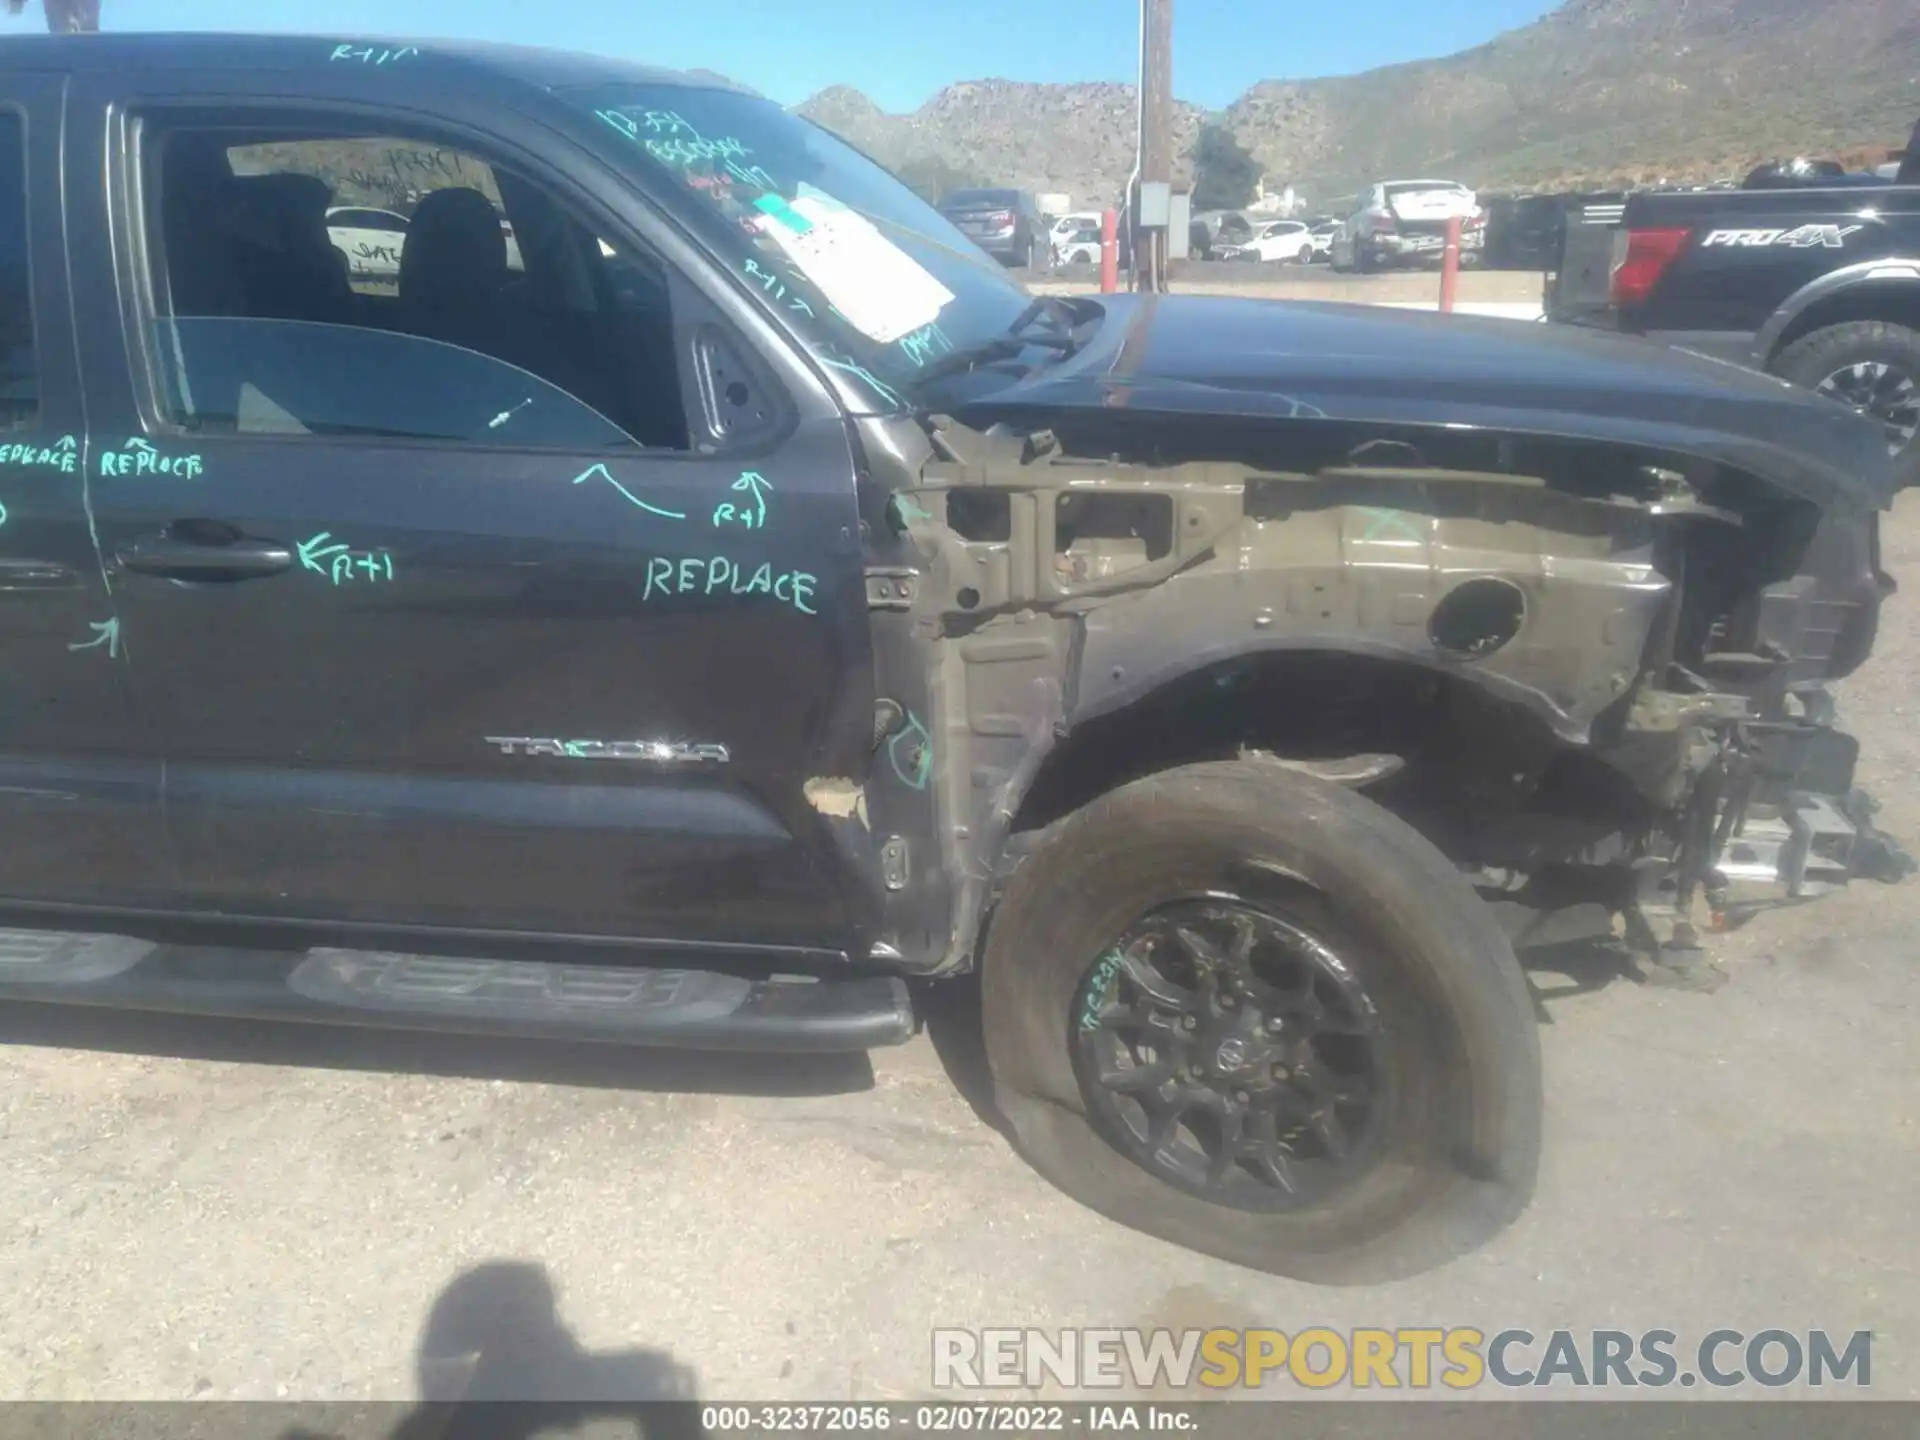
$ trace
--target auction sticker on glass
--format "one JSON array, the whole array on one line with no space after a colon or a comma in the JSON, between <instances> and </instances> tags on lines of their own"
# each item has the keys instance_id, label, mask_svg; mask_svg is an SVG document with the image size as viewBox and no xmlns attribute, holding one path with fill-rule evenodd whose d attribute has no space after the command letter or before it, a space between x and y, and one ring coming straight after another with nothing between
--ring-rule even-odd
<instances>
[{"instance_id":1,"label":"auction sticker on glass","mask_svg":"<svg viewBox=\"0 0 1920 1440\"><path fill-rule=\"evenodd\" d=\"M888 344L934 321L955 295L881 233L868 219L812 186L802 184L791 202L769 194L758 205L761 215L754 223L760 234L774 242L854 327L873 340Z\"/></svg>"}]
</instances>

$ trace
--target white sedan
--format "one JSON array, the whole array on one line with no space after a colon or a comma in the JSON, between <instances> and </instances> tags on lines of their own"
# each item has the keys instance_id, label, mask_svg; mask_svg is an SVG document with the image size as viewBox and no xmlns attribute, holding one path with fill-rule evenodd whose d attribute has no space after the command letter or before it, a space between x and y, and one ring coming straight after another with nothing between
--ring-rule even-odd
<instances>
[{"instance_id":1,"label":"white sedan","mask_svg":"<svg viewBox=\"0 0 1920 1440\"><path fill-rule=\"evenodd\" d=\"M328 210L326 218L331 241L347 258L353 278L397 280L408 224L406 217L392 211L363 207L336 207Z\"/></svg>"},{"instance_id":2,"label":"white sedan","mask_svg":"<svg viewBox=\"0 0 1920 1440\"><path fill-rule=\"evenodd\" d=\"M341 206L329 209L326 216L331 243L347 257L351 278L390 282L398 279L409 222L405 216L392 211L368 207ZM501 227L506 243L508 269L515 272L525 268L511 223L502 216Z\"/></svg>"},{"instance_id":3,"label":"white sedan","mask_svg":"<svg viewBox=\"0 0 1920 1440\"><path fill-rule=\"evenodd\" d=\"M1084 227L1055 238L1056 263L1063 265L1099 263L1102 243L1102 232L1100 228Z\"/></svg>"},{"instance_id":4,"label":"white sedan","mask_svg":"<svg viewBox=\"0 0 1920 1440\"><path fill-rule=\"evenodd\" d=\"M1097 212L1074 212L1057 218L1050 227L1049 238L1057 263L1065 263L1062 258L1067 247L1078 242L1075 237L1084 230L1091 229L1096 232L1096 239L1102 223L1102 215Z\"/></svg>"},{"instance_id":5,"label":"white sedan","mask_svg":"<svg viewBox=\"0 0 1920 1440\"><path fill-rule=\"evenodd\" d=\"M1303 223L1295 221L1273 221L1258 227L1249 241L1221 247L1217 252L1223 260L1254 260L1269 263L1307 263L1314 254L1314 238Z\"/></svg>"}]
</instances>

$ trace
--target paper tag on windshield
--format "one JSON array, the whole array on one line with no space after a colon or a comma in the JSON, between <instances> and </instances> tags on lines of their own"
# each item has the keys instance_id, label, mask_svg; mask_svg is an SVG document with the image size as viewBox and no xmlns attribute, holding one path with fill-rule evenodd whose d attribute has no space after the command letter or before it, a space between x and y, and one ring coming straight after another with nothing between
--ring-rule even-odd
<instances>
[{"instance_id":1,"label":"paper tag on windshield","mask_svg":"<svg viewBox=\"0 0 1920 1440\"><path fill-rule=\"evenodd\" d=\"M773 195L763 197L758 232L774 241L852 325L873 340L888 344L937 320L940 310L954 298L953 293L885 236L866 218L808 185L792 202Z\"/></svg>"}]
</instances>

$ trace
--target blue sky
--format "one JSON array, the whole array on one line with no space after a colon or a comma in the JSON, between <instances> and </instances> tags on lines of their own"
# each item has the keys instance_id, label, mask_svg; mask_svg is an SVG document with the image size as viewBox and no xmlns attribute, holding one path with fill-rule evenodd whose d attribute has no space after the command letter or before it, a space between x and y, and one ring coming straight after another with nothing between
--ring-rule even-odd
<instances>
[{"instance_id":1,"label":"blue sky","mask_svg":"<svg viewBox=\"0 0 1920 1440\"><path fill-rule=\"evenodd\" d=\"M706 66L791 104L835 82L856 85L889 110L911 110L948 82L991 77L1036 81L1131 80L1137 68L1138 10L1134 0L774 0L531 0L103 0L102 28L276 30L349 35L459 36L591 50L676 67ZM1224 106L1255 80L1337 74L1464 49L1546 13L1551 0L1175 0L1175 91L1181 98L1212 107ZM42 27L36 12L14 22L0 16L0 34Z\"/></svg>"}]
</instances>

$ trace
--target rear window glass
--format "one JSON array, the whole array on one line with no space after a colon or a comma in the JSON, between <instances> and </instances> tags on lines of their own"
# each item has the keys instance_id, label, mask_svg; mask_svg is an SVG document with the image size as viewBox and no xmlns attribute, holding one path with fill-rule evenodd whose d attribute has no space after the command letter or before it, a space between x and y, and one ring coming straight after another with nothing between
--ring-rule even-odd
<instances>
[{"instance_id":1,"label":"rear window glass","mask_svg":"<svg viewBox=\"0 0 1920 1440\"><path fill-rule=\"evenodd\" d=\"M952 192L943 203L948 206L973 205L996 205L1010 207L1018 204L1019 192L1011 190L972 189Z\"/></svg>"},{"instance_id":2,"label":"rear window glass","mask_svg":"<svg viewBox=\"0 0 1920 1440\"><path fill-rule=\"evenodd\" d=\"M27 215L23 126L17 113L0 110L0 431L22 427L34 421L39 405L27 249Z\"/></svg>"}]
</instances>

